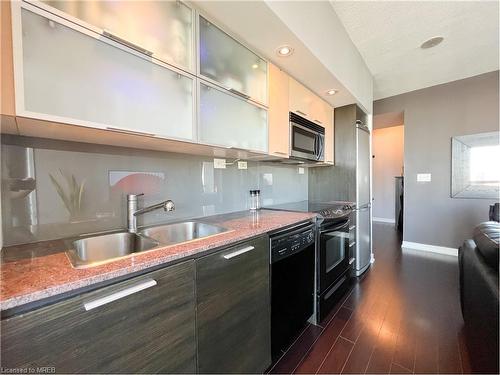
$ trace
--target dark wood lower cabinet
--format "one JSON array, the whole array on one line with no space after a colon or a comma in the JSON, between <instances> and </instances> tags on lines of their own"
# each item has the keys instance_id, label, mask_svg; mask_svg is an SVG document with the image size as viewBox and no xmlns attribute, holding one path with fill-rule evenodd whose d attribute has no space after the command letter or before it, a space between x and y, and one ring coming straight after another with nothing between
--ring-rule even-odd
<instances>
[{"instance_id":1,"label":"dark wood lower cabinet","mask_svg":"<svg viewBox=\"0 0 500 375\"><path fill-rule=\"evenodd\" d=\"M1 320L1 366L4 371L11 369L32 369L52 367L59 373L263 373L271 363L270 344L270 309L269 240L267 236L261 236L234 247L230 247L201 258L171 266L25 313Z\"/></svg>"},{"instance_id":2,"label":"dark wood lower cabinet","mask_svg":"<svg viewBox=\"0 0 500 375\"><path fill-rule=\"evenodd\" d=\"M269 248L269 240L266 235L196 260L197 318L198 348L198 369L200 373L262 373L271 363L270 340Z\"/></svg>"},{"instance_id":3,"label":"dark wood lower cabinet","mask_svg":"<svg viewBox=\"0 0 500 375\"><path fill-rule=\"evenodd\" d=\"M19 368L53 366L58 373L192 373L196 371L195 304L195 285L194 280L195 262L191 260L156 271L30 312L1 320L1 367L6 368Z\"/></svg>"}]
</instances>

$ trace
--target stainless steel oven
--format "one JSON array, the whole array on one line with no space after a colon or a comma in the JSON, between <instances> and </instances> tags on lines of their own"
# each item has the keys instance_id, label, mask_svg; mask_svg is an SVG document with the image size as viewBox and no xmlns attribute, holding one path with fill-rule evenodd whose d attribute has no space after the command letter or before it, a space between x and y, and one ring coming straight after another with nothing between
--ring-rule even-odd
<instances>
[{"instance_id":1,"label":"stainless steel oven","mask_svg":"<svg viewBox=\"0 0 500 375\"><path fill-rule=\"evenodd\" d=\"M318 320L321 321L343 293L351 277L350 271L351 269L349 251L349 225L350 221L348 219L338 223L331 223L325 222L320 226L319 233L318 291L317 306Z\"/></svg>"},{"instance_id":2,"label":"stainless steel oven","mask_svg":"<svg viewBox=\"0 0 500 375\"><path fill-rule=\"evenodd\" d=\"M290 111L290 131L291 157L294 158L315 161L319 162L324 161L324 146L325 128Z\"/></svg>"}]
</instances>

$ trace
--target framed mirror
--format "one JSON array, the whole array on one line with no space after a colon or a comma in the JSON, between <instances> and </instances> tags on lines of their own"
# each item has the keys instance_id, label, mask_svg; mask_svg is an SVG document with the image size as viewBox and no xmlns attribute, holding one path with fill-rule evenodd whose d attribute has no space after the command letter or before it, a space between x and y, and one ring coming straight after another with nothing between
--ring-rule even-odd
<instances>
[{"instance_id":1,"label":"framed mirror","mask_svg":"<svg viewBox=\"0 0 500 375\"><path fill-rule=\"evenodd\" d=\"M500 132L496 132L480 133L476 134L452 137L452 165L451 188L451 197L456 198L468 198L499 199L500 183L500 142L499 140Z\"/></svg>"}]
</instances>

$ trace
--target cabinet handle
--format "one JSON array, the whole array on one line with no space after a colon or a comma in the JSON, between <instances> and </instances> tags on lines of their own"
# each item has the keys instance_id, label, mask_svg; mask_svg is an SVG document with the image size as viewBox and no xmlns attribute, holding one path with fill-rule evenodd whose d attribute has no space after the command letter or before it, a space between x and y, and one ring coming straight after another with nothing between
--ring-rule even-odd
<instances>
[{"instance_id":1,"label":"cabinet handle","mask_svg":"<svg viewBox=\"0 0 500 375\"><path fill-rule=\"evenodd\" d=\"M349 260L349 264L350 266L353 262L354 264L355 258L350 258Z\"/></svg>"},{"instance_id":2,"label":"cabinet handle","mask_svg":"<svg viewBox=\"0 0 500 375\"><path fill-rule=\"evenodd\" d=\"M126 46L134 50L144 54L150 57L154 54L152 52L122 38L117 36L106 30L103 30L102 35L116 42Z\"/></svg>"},{"instance_id":3,"label":"cabinet handle","mask_svg":"<svg viewBox=\"0 0 500 375\"><path fill-rule=\"evenodd\" d=\"M299 110L296 110L296 112L302 115L307 117L308 115L305 113Z\"/></svg>"},{"instance_id":4,"label":"cabinet handle","mask_svg":"<svg viewBox=\"0 0 500 375\"><path fill-rule=\"evenodd\" d=\"M239 91L232 88L230 88L227 90L234 94L239 96L247 100L251 98L250 96L243 93Z\"/></svg>"},{"instance_id":5,"label":"cabinet handle","mask_svg":"<svg viewBox=\"0 0 500 375\"><path fill-rule=\"evenodd\" d=\"M275 154L288 155L288 153L277 151L272 152Z\"/></svg>"},{"instance_id":6,"label":"cabinet handle","mask_svg":"<svg viewBox=\"0 0 500 375\"><path fill-rule=\"evenodd\" d=\"M234 257L238 256L244 253L254 250L256 248L253 246L248 246L223 256L224 259L230 259Z\"/></svg>"},{"instance_id":7,"label":"cabinet handle","mask_svg":"<svg viewBox=\"0 0 500 375\"><path fill-rule=\"evenodd\" d=\"M354 225L349 227L349 231L351 231L355 229L357 227Z\"/></svg>"},{"instance_id":8,"label":"cabinet handle","mask_svg":"<svg viewBox=\"0 0 500 375\"><path fill-rule=\"evenodd\" d=\"M107 304L138 292L152 287L157 285L156 280L150 279L128 288L91 301L84 303L84 307L86 311L89 311L96 308Z\"/></svg>"},{"instance_id":9,"label":"cabinet handle","mask_svg":"<svg viewBox=\"0 0 500 375\"><path fill-rule=\"evenodd\" d=\"M353 242L349 244L349 247L353 247L356 243L354 240Z\"/></svg>"},{"instance_id":10,"label":"cabinet handle","mask_svg":"<svg viewBox=\"0 0 500 375\"><path fill-rule=\"evenodd\" d=\"M136 131L125 129L118 128L112 127L106 127L106 129L117 132L134 135L145 136L151 137L155 137L155 134L151 133Z\"/></svg>"}]
</instances>

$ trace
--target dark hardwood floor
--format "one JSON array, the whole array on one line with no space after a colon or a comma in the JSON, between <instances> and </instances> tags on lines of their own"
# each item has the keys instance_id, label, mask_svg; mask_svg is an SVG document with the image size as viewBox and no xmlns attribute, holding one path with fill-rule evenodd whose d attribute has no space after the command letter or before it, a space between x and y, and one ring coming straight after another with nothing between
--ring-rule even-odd
<instances>
[{"instance_id":1,"label":"dark hardwood floor","mask_svg":"<svg viewBox=\"0 0 500 375\"><path fill-rule=\"evenodd\" d=\"M352 289L337 305L328 317L318 326L308 325L292 346L269 372L273 373L401 373L470 373L471 369L462 331L463 322L460 310L458 287L458 261L455 257L417 252L401 251L399 239L393 225L374 223L374 252L376 260L369 271L354 284Z\"/></svg>"}]
</instances>

